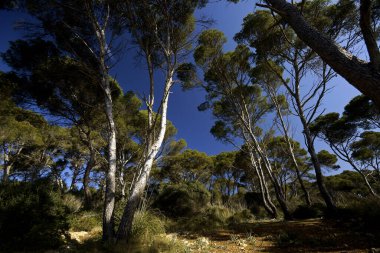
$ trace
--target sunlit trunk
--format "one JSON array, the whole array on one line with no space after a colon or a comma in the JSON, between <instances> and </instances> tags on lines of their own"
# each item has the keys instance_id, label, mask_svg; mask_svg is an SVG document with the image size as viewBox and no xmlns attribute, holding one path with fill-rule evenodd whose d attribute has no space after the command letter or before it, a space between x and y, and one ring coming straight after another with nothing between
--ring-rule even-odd
<instances>
[{"instance_id":1,"label":"sunlit trunk","mask_svg":"<svg viewBox=\"0 0 380 253\"><path fill-rule=\"evenodd\" d=\"M268 87L268 92L273 103L275 104L277 115L280 120L280 124L286 141L287 147L289 152L296 172L297 178L298 181L304 194L305 201L308 206L311 206L311 202L309 193L306 188L302 179L299 166L295 156L292 144L288 133L288 129L284 121L282 114L280 105L277 100L277 98L275 92L270 88L272 87Z\"/></svg>"},{"instance_id":2,"label":"sunlit trunk","mask_svg":"<svg viewBox=\"0 0 380 253\"><path fill-rule=\"evenodd\" d=\"M265 209L272 218L277 218L277 209L271 200L271 199L266 181L260 165L260 162L256 160L251 150L250 153L250 158L251 164L255 172L259 182L259 185L263 203Z\"/></svg>"},{"instance_id":3,"label":"sunlit trunk","mask_svg":"<svg viewBox=\"0 0 380 253\"><path fill-rule=\"evenodd\" d=\"M108 76L103 76L103 87L105 94L105 110L108 123L108 168L106 174L106 181L105 194L103 214L103 240L105 241L113 239L114 235L114 223L113 216L115 203L116 183L117 154L116 153L116 129L113 117L113 113L111 91L109 80Z\"/></svg>"},{"instance_id":4,"label":"sunlit trunk","mask_svg":"<svg viewBox=\"0 0 380 253\"><path fill-rule=\"evenodd\" d=\"M132 188L131 194L128 198L118 230L117 235L117 240L128 240L130 236L132 228L133 219L143 195L145 189L147 184L154 160L163 142L166 130L167 122L167 112L169 96L169 92L171 88L172 84L172 77L174 72L172 69L168 74L168 79L166 80L164 92L161 106L162 110L161 117L161 123L159 127L157 139L156 137L155 141L152 137L154 136L149 136L148 144L147 155L144 162L139 174ZM153 99L153 94L151 94L151 99ZM151 134L155 131L150 131ZM154 128L154 125L151 126Z\"/></svg>"}]
</instances>

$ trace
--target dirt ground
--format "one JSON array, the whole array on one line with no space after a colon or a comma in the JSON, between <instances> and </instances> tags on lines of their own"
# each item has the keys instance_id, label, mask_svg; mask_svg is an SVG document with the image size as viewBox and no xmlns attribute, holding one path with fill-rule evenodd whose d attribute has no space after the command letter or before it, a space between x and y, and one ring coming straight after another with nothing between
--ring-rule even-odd
<instances>
[{"instance_id":1,"label":"dirt ground","mask_svg":"<svg viewBox=\"0 0 380 253\"><path fill-rule=\"evenodd\" d=\"M310 219L299 221L264 221L246 224L240 224L234 228L214 231L211 233L205 233L201 235L188 234L182 235L178 235L178 239L186 240L193 248L192 252L210 252L214 253L229 252L338 252L343 253L366 252L380 252L380 241L374 234L359 232L352 228L348 229L341 224L335 222L318 219Z\"/></svg>"},{"instance_id":2,"label":"dirt ground","mask_svg":"<svg viewBox=\"0 0 380 253\"><path fill-rule=\"evenodd\" d=\"M239 224L228 229L220 229L209 231L202 233L178 233L163 234L162 237L168 242L180 242L181 249L174 247L170 252L224 253L251 252L315 252L346 253L380 253L380 228L375 231L364 228L357 228L351 224L344 223L336 221L319 219L309 219L297 221L278 221L274 220L258 221L251 223ZM70 232L72 240L82 245L90 241L92 236L89 232ZM82 252L100 252L98 251L79 251ZM91 234L98 234L101 232L98 231ZM146 252L138 250L132 252ZM161 252L161 250L157 250L153 252Z\"/></svg>"}]
</instances>

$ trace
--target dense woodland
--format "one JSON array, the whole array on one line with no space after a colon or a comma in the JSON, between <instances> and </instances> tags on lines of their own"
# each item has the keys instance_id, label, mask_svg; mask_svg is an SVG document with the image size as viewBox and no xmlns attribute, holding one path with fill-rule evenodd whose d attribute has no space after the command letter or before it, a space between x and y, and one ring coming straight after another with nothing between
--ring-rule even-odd
<instances>
[{"instance_id":1,"label":"dense woodland","mask_svg":"<svg viewBox=\"0 0 380 253\"><path fill-rule=\"evenodd\" d=\"M1 53L1 59L12 71L0 71L0 252L306 252L317 251L380 252L380 101L379 2L371 0L310 0L297 2L281 0L251 1L256 10L244 18L241 29L234 38L238 46L232 51L225 51L226 36L221 31L214 29L212 19L195 17L194 12L210 3L206 0L41 0L25 1L8 0L0 2L0 11L29 14L33 21L18 24L26 34L24 38L9 42L9 49ZM215 122L210 132L218 141L230 144L235 149L211 156L201 151L187 148L186 140L178 138L176 126L168 118L168 110L174 110L169 102L173 86L181 86L184 91L198 89L205 92L204 102L198 106L199 111L211 111ZM137 48L136 56L146 70L147 83L140 83L148 92L144 95L122 89L116 77L111 75L112 69L128 51L124 53L126 44ZM331 82L339 74L363 94L352 98L341 113L324 105L325 95L333 89ZM294 140L293 124L296 120L302 125L302 140ZM315 142L324 142L328 150L320 150Z\"/></svg>"}]
</instances>

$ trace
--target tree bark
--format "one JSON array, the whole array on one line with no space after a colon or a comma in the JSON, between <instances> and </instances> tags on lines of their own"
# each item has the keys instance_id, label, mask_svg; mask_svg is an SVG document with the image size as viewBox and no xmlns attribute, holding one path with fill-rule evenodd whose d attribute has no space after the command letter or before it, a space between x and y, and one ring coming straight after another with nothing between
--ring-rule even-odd
<instances>
[{"instance_id":1,"label":"tree bark","mask_svg":"<svg viewBox=\"0 0 380 253\"><path fill-rule=\"evenodd\" d=\"M156 139L154 139L154 133L153 128L156 126L153 124L150 132L151 136L148 137L150 140L147 141L147 156L135 183L132 188L132 190L125 207L121 221L118 228L117 235L117 241L124 240L128 240L132 231L133 219L144 192L152 167L155 158L163 142L165 135L167 123L167 113L170 89L171 89L173 82L172 77L173 79L174 70L172 69L167 72L167 79L165 83L165 87L163 97L161 104L162 111L161 116L161 123L159 129L159 133ZM151 94L151 100L153 100L153 94ZM149 141L154 140L153 142Z\"/></svg>"},{"instance_id":2,"label":"tree bark","mask_svg":"<svg viewBox=\"0 0 380 253\"><path fill-rule=\"evenodd\" d=\"M264 151L261 147L259 142L254 134L250 125L251 124L246 122L242 122L248 134L253 145L251 145L253 149L258 155L261 159L269 177L274 187L275 192L277 201L279 203L285 219L292 219L290 212L287 206L283 192L281 187L276 176L274 174L271 165L270 161L269 161L267 156Z\"/></svg>"},{"instance_id":3,"label":"tree bark","mask_svg":"<svg viewBox=\"0 0 380 253\"><path fill-rule=\"evenodd\" d=\"M92 195L89 187L90 179L90 174L92 170L95 165L95 151L93 147L91 145L90 150L90 157L87 163L84 174L82 183L83 181L84 199L84 208L88 210L89 209L91 209L92 205Z\"/></svg>"},{"instance_id":4,"label":"tree bark","mask_svg":"<svg viewBox=\"0 0 380 253\"><path fill-rule=\"evenodd\" d=\"M307 145L307 148L310 155L313 166L315 171L317 184L320 192L325 202L327 207L329 211L335 212L336 208L335 204L333 201L331 196L326 187L324 183L324 178L322 172L321 166L319 161L315 150L314 145L309 128L309 127L304 116L300 116L301 120L304 129L304 133Z\"/></svg>"},{"instance_id":5,"label":"tree bark","mask_svg":"<svg viewBox=\"0 0 380 253\"><path fill-rule=\"evenodd\" d=\"M74 166L73 176L72 177L71 183L69 189L69 191L74 190L74 187L76 187L77 178L79 174L80 170L80 165L79 167L76 163Z\"/></svg>"},{"instance_id":6,"label":"tree bark","mask_svg":"<svg viewBox=\"0 0 380 253\"><path fill-rule=\"evenodd\" d=\"M280 124L283 131L287 146L289 152L293 163L294 164L297 177L297 179L299 183L304 194L305 201L307 205L307 206L311 206L311 202L309 193L306 188L303 181L300 173L300 169L297 161L295 157L294 150L288 133L288 129L284 121L281 110L280 106L276 97L276 95L270 87L268 87L268 92L270 96L271 99L275 105L277 113L278 116L280 120Z\"/></svg>"},{"instance_id":7,"label":"tree bark","mask_svg":"<svg viewBox=\"0 0 380 253\"><path fill-rule=\"evenodd\" d=\"M250 150L249 155L250 153L250 158L251 164L256 174L259 181L260 192L261 192L263 203L265 209L272 218L277 218L278 214L277 213L277 209L271 200L269 193L269 191L263 174L262 173L262 169L258 167L260 165L259 164L254 156L254 155Z\"/></svg>"},{"instance_id":8,"label":"tree bark","mask_svg":"<svg viewBox=\"0 0 380 253\"><path fill-rule=\"evenodd\" d=\"M103 241L108 241L114 238L114 220L113 218L115 202L116 184L116 165L117 161L116 146L116 128L113 117L113 106L110 86L109 79L108 75L103 74L103 87L105 94L105 107L106 115L108 123L108 169L106 175L106 181L105 194L103 214Z\"/></svg>"},{"instance_id":9,"label":"tree bark","mask_svg":"<svg viewBox=\"0 0 380 253\"><path fill-rule=\"evenodd\" d=\"M299 38L318 54L334 71L340 75L361 92L367 96L380 108L380 74L372 62L366 62L357 58L328 37L317 30L308 23L304 18L301 12L297 8L297 7L283 0L266 0L272 10L273 10L283 18L293 29Z\"/></svg>"},{"instance_id":10,"label":"tree bark","mask_svg":"<svg viewBox=\"0 0 380 253\"><path fill-rule=\"evenodd\" d=\"M11 166L7 164L5 166L4 164L4 169L3 180L2 178L3 183L7 183L9 181L9 177L11 169Z\"/></svg>"},{"instance_id":11,"label":"tree bark","mask_svg":"<svg viewBox=\"0 0 380 253\"><path fill-rule=\"evenodd\" d=\"M7 183L9 181L9 177L11 169L11 165L9 161L9 156L6 151L6 148L4 148L4 161L3 159L4 164L3 165L4 169L2 181L3 183Z\"/></svg>"}]
</instances>

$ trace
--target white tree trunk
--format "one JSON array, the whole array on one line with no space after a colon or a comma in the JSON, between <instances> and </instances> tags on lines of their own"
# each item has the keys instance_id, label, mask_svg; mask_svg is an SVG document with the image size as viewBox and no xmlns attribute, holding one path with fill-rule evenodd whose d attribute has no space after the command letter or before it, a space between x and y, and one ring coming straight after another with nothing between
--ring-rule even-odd
<instances>
[{"instance_id":1,"label":"white tree trunk","mask_svg":"<svg viewBox=\"0 0 380 253\"><path fill-rule=\"evenodd\" d=\"M136 181L132 187L132 190L125 207L121 221L118 229L117 236L117 240L128 239L132 228L133 219L138 207L144 192L145 188L147 184L154 160L163 142L166 130L167 122L167 112L169 96L169 93L173 83L172 78L174 72L173 70L168 73L168 78L166 81L162 102L161 124L160 125L158 137L154 141L150 147L150 140L148 143L147 155ZM152 140L151 136L147 137ZM151 131L152 134L155 131Z\"/></svg>"},{"instance_id":2,"label":"white tree trunk","mask_svg":"<svg viewBox=\"0 0 380 253\"><path fill-rule=\"evenodd\" d=\"M109 126L108 141L108 170L106 174L106 181L105 198L103 214L103 240L109 240L114 237L114 228L113 215L115 203L116 181L116 165L117 161L116 152L116 129L115 124L113 118L113 113L111 92L108 75L107 77L102 77L106 80L103 80L104 84L105 94L105 109L108 122Z\"/></svg>"}]
</instances>

